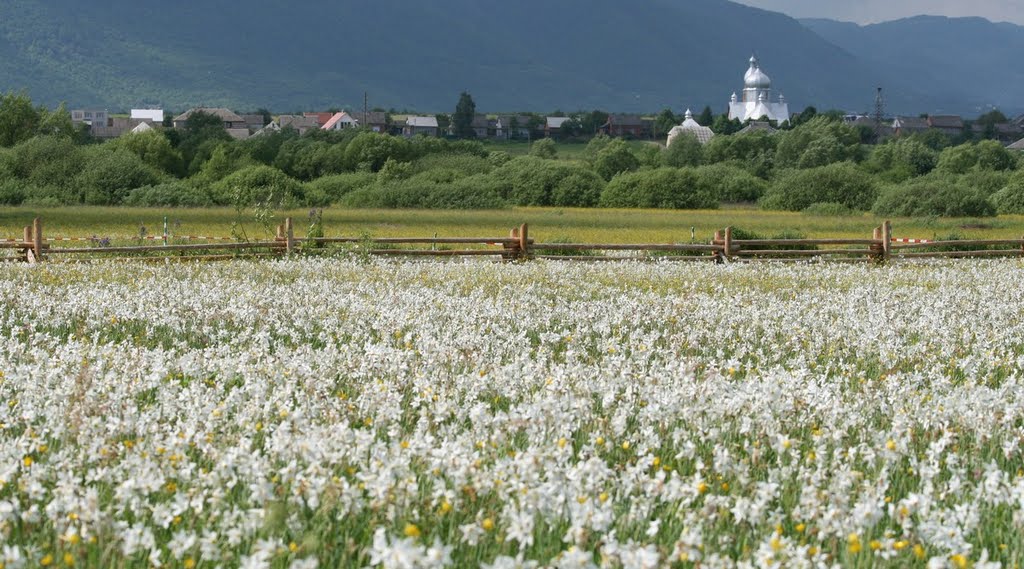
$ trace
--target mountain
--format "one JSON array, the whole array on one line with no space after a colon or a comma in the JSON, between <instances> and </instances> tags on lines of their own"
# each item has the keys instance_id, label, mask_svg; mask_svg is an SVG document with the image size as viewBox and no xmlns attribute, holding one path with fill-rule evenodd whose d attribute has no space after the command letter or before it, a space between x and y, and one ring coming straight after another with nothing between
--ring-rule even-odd
<instances>
[{"instance_id":1,"label":"mountain","mask_svg":"<svg viewBox=\"0 0 1024 569\"><path fill-rule=\"evenodd\" d=\"M929 90L944 106L926 110L955 113L984 112L990 105L1012 113L1024 111L1024 66L1021 62L1021 55L1024 51L1024 27L1008 23L994 23L981 18L952 18L932 16L920 16L877 24L861 26L856 24L817 19L800 20L803 24L823 38L847 51L872 68L885 70L890 79L888 93L901 99L913 91Z\"/></svg>"},{"instance_id":2,"label":"mountain","mask_svg":"<svg viewBox=\"0 0 1024 569\"><path fill-rule=\"evenodd\" d=\"M174 3L151 0L4 0L0 5L0 91L25 89L37 102L119 110L150 104L177 111L194 105L227 106L242 110L266 107L278 112L361 106L366 91L371 105L450 113L463 89L472 93L479 109L489 111L599 108L616 111L655 111L665 107L724 110L731 92L740 90L751 52L756 51L777 92L785 93L794 111L813 104L819 108L869 109L876 85L891 85L890 106L925 111L948 105L974 104L967 88L951 93L936 91L859 55L843 43L822 37L824 24L803 24L784 15L721 0L430 0L307 0L299 4L276 0L180 0Z\"/></svg>"}]
</instances>

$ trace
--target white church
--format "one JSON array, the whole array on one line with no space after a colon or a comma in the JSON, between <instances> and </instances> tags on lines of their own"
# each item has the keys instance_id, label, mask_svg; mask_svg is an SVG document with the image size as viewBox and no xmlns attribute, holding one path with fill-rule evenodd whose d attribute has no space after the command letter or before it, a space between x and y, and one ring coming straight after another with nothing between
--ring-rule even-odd
<instances>
[{"instance_id":1,"label":"white church","mask_svg":"<svg viewBox=\"0 0 1024 569\"><path fill-rule=\"evenodd\" d=\"M772 121L776 121L780 124L788 121L790 116L785 98L781 93L776 101L771 101L771 81L767 74L761 70L758 59L753 55L749 60L750 66L744 77L744 85L742 99L738 98L736 92L732 94L729 107L729 118L745 122L749 120L758 120L766 116Z\"/></svg>"}]
</instances>

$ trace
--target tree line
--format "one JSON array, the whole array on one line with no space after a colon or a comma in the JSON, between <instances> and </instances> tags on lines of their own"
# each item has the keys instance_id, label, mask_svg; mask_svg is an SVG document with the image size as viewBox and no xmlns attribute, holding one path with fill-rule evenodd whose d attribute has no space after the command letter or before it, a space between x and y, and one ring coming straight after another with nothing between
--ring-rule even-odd
<instances>
[{"instance_id":1,"label":"tree line","mask_svg":"<svg viewBox=\"0 0 1024 569\"><path fill-rule=\"evenodd\" d=\"M217 116L194 112L182 129L152 130L97 144L74 127L63 109L52 111L33 106L26 96L9 94L0 98L0 204L43 206L88 204L169 207L223 206L425 208L499 208L511 206L618 207L704 209L731 203L757 203L768 209L839 214L866 210L890 216L983 216L1024 213L1024 156L990 140L955 142L933 131L889 140L877 145L864 145L863 132L826 113L782 131L718 135L705 145L685 136L666 149L654 143L638 145L603 136L593 137L574 160L559 159L560 145L547 138L534 142L527 156L514 156L497 145L468 140L394 137L361 130L296 132L290 129L237 141L228 136Z\"/></svg>"}]
</instances>

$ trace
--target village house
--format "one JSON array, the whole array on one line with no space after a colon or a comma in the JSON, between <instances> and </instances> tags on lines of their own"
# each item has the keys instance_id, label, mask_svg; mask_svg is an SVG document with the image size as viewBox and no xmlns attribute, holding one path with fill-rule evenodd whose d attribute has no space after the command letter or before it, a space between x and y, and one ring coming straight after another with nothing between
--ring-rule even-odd
<instances>
[{"instance_id":1,"label":"village house","mask_svg":"<svg viewBox=\"0 0 1024 569\"><path fill-rule=\"evenodd\" d=\"M303 115L280 115L276 121L280 129L292 128L302 135L311 130L318 129L322 126L318 121L318 117L314 114L313 116Z\"/></svg>"},{"instance_id":2,"label":"village house","mask_svg":"<svg viewBox=\"0 0 1024 569\"><path fill-rule=\"evenodd\" d=\"M107 111L103 110L84 109L70 111L72 123L77 124L85 124L91 126L108 126L109 115Z\"/></svg>"},{"instance_id":3,"label":"village house","mask_svg":"<svg viewBox=\"0 0 1024 569\"><path fill-rule=\"evenodd\" d=\"M242 117L226 108L211 108L197 107L189 110L173 119L173 125L175 129L180 129L185 127L185 123L193 113L201 111L219 117L223 123L225 129L229 131L236 130L244 130L248 135L248 130L246 122Z\"/></svg>"},{"instance_id":4,"label":"village house","mask_svg":"<svg viewBox=\"0 0 1024 569\"><path fill-rule=\"evenodd\" d=\"M326 124L336 113L334 112L305 112L302 116L312 119L316 121L317 128L319 128Z\"/></svg>"},{"instance_id":5,"label":"village house","mask_svg":"<svg viewBox=\"0 0 1024 569\"><path fill-rule=\"evenodd\" d=\"M162 124L164 120L164 111L161 109L130 109L130 119L145 122L157 124Z\"/></svg>"},{"instance_id":6,"label":"village house","mask_svg":"<svg viewBox=\"0 0 1024 569\"><path fill-rule=\"evenodd\" d=\"M408 116L402 130L402 136L411 137L419 135L434 137L438 136L439 130L439 126L436 117L432 116Z\"/></svg>"},{"instance_id":7,"label":"village house","mask_svg":"<svg viewBox=\"0 0 1024 569\"><path fill-rule=\"evenodd\" d=\"M387 132L387 116L385 112L373 111L355 111L348 113L357 120L360 127L376 133L383 133Z\"/></svg>"},{"instance_id":8,"label":"village house","mask_svg":"<svg viewBox=\"0 0 1024 569\"><path fill-rule=\"evenodd\" d=\"M928 122L925 118L915 117L905 117L897 116L894 120L891 126L894 135L898 137L901 136L908 136L913 134L926 132L930 128Z\"/></svg>"},{"instance_id":9,"label":"village house","mask_svg":"<svg viewBox=\"0 0 1024 569\"><path fill-rule=\"evenodd\" d=\"M320 127L323 130L343 130L351 128L355 128L359 126L358 121L346 112L342 111L334 114L330 119Z\"/></svg>"},{"instance_id":10,"label":"village house","mask_svg":"<svg viewBox=\"0 0 1024 569\"><path fill-rule=\"evenodd\" d=\"M492 123L493 132L492 137L497 139L506 140L518 140L522 139L526 140L530 139L530 134L529 125L531 120L529 116L523 115L499 115Z\"/></svg>"},{"instance_id":11,"label":"village house","mask_svg":"<svg viewBox=\"0 0 1024 569\"><path fill-rule=\"evenodd\" d=\"M643 138L650 138L652 129L650 123L638 115L626 114L610 114L605 124L598 128L600 132L609 136L616 137Z\"/></svg>"},{"instance_id":12,"label":"village house","mask_svg":"<svg viewBox=\"0 0 1024 569\"><path fill-rule=\"evenodd\" d=\"M928 126L941 132L951 137L956 137L962 134L965 126L963 120L960 116L952 115L929 115L927 119Z\"/></svg>"},{"instance_id":13,"label":"village house","mask_svg":"<svg viewBox=\"0 0 1024 569\"><path fill-rule=\"evenodd\" d=\"M551 137L556 136L560 133L562 125L566 122L570 120L570 117L546 117L544 128L544 137Z\"/></svg>"}]
</instances>

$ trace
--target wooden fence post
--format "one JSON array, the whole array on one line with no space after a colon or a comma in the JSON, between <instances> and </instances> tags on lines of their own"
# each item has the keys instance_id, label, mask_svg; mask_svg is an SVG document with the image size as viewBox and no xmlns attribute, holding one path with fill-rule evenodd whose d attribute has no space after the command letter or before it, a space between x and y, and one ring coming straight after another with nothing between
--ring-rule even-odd
<instances>
[{"instance_id":1,"label":"wooden fence post","mask_svg":"<svg viewBox=\"0 0 1024 569\"><path fill-rule=\"evenodd\" d=\"M41 262L43 259L43 242L42 223L40 218L35 218L33 221L33 236L32 247L37 260Z\"/></svg>"},{"instance_id":2,"label":"wooden fence post","mask_svg":"<svg viewBox=\"0 0 1024 569\"><path fill-rule=\"evenodd\" d=\"M726 258L731 257L733 253L732 248L732 230L731 226L725 228L724 241L724 254Z\"/></svg>"},{"instance_id":3,"label":"wooden fence post","mask_svg":"<svg viewBox=\"0 0 1024 569\"><path fill-rule=\"evenodd\" d=\"M510 230L509 237L510 241L506 241L503 246L503 260L507 261L517 259L521 254L520 246L521 248L520 232L521 228L514 228Z\"/></svg>"},{"instance_id":4,"label":"wooden fence post","mask_svg":"<svg viewBox=\"0 0 1024 569\"><path fill-rule=\"evenodd\" d=\"M525 223L519 227L519 243L520 257L525 260L529 258L530 254L530 248L528 236L528 225Z\"/></svg>"},{"instance_id":5,"label":"wooden fence post","mask_svg":"<svg viewBox=\"0 0 1024 569\"><path fill-rule=\"evenodd\" d=\"M892 250L891 225L891 221L887 220L882 224L881 230L883 258L886 262L890 259Z\"/></svg>"},{"instance_id":6,"label":"wooden fence post","mask_svg":"<svg viewBox=\"0 0 1024 569\"><path fill-rule=\"evenodd\" d=\"M293 221L291 217L287 217L285 220L284 227L286 242L286 252L289 256L293 253L295 242L294 243Z\"/></svg>"},{"instance_id":7,"label":"wooden fence post","mask_svg":"<svg viewBox=\"0 0 1024 569\"><path fill-rule=\"evenodd\" d=\"M880 226L873 229L872 239L878 243L870 245L870 247L872 260L876 262L880 262L884 255L883 248L881 244L882 240L882 228Z\"/></svg>"}]
</instances>

